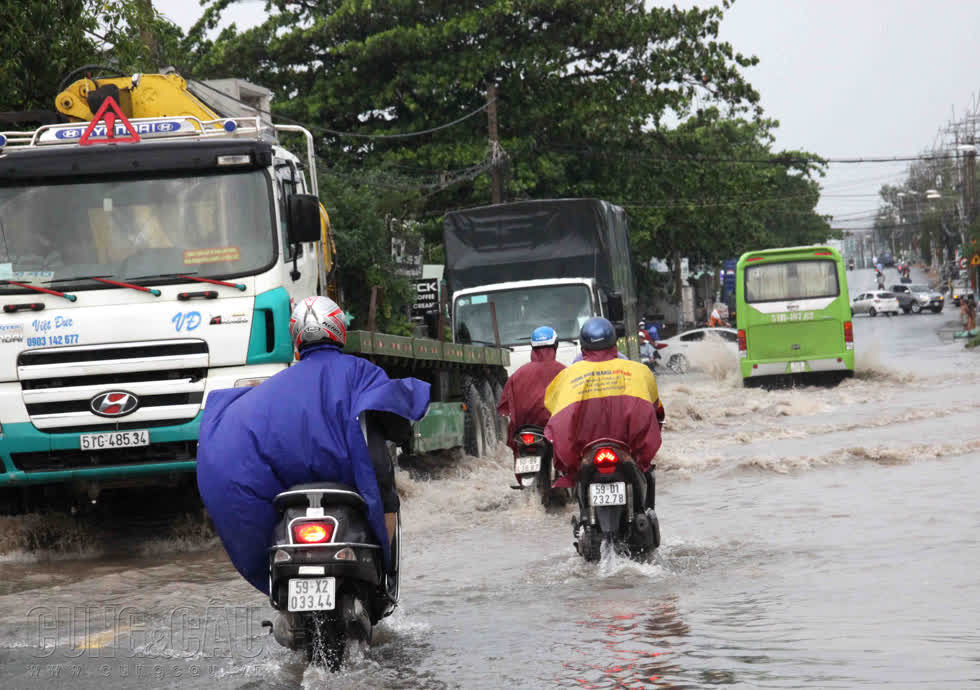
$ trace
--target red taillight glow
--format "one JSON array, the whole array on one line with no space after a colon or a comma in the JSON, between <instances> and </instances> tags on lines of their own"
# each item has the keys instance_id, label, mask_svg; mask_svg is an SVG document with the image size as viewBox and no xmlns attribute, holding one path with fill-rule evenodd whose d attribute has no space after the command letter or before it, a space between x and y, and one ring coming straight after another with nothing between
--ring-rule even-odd
<instances>
[{"instance_id":1,"label":"red taillight glow","mask_svg":"<svg viewBox=\"0 0 980 690\"><path fill-rule=\"evenodd\" d=\"M853 342L853 326L851 321L845 321L843 325L844 331L844 338L845 342Z\"/></svg>"},{"instance_id":2,"label":"red taillight glow","mask_svg":"<svg viewBox=\"0 0 980 690\"><path fill-rule=\"evenodd\" d=\"M818 256L832 256L831 252L815 252L815 255Z\"/></svg>"},{"instance_id":3,"label":"red taillight glow","mask_svg":"<svg viewBox=\"0 0 980 690\"><path fill-rule=\"evenodd\" d=\"M759 261L763 259L765 257L752 257L754 258L750 258L746 259L746 262L750 262Z\"/></svg>"},{"instance_id":4,"label":"red taillight glow","mask_svg":"<svg viewBox=\"0 0 980 690\"><path fill-rule=\"evenodd\" d=\"M520 437L522 441L525 445L532 445L536 442L536 438L534 434L528 433L521 433Z\"/></svg>"},{"instance_id":5,"label":"red taillight glow","mask_svg":"<svg viewBox=\"0 0 980 690\"><path fill-rule=\"evenodd\" d=\"M330 542L333 536L334 526L331 522L303 522L305 523L294 524L292 529L294 540L299 543L306 544L317 544Z\"/></svg>"},{"instance_id":6,"label":"red taillight glow","mask_svg":"<svg viewBox=\"0 0 980 690\"><path fill-rule=\"evenodd\" d=\"M737 333L738 349L740 351L747 351L746 334L744 329L739 329Z\"/></svg>"},{"instance_id":7,"label":"red taillight glow","mask_svg":"<svg viewBox=\"0 0 980 690\"><path fill-rule=\"evenodd\" d=\"M594 464L600 473L604 474L608 474L614 471L619 461L618 455L611 448L603 448L598 451L594 457Z\"/></svg>"}]
</instances>

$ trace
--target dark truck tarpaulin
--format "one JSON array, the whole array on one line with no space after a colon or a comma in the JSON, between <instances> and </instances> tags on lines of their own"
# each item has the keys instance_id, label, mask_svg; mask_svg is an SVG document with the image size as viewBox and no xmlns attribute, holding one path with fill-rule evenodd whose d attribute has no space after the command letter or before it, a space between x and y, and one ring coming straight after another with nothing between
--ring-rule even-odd
<instances>
[{"instance_id":1,"label":"dark truck tarpaulin","mask_svg":"<svg viewBox=\"0 0 980 690\"><path fill-rule=\"evenodd\" d=\"M466 288L512 281L563 278L594 278L607 293L620 292L626 305L635 301L632 279L626 213L621 207L597 199L557 199L507 203L451 212L445 216L443 236L446 258L446 278L450 292Z\"/></svg>"}]
</instances>

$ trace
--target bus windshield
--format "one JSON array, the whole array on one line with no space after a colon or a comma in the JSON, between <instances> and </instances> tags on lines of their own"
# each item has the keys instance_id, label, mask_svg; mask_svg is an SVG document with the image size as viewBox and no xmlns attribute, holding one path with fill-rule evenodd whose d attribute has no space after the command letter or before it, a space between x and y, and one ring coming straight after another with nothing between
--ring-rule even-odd
<instances>
[{"instance_id":1,"label":"bus windshield","mask_svg":"<svg viewBox=\"0 0 980 690\"><path fill-rule=\"evenodd\" d=\"M0 278L38 284L53 280L65 284L91 276L112 277L120 281L154 275L190 273L209 277L250 275L270 266L276 257L276 243L268 179L262 170L238 172L142 178L127 176L35 184L0 188L0 273ZM91 281L74 289L105 288L103 284ZM2 285L3 290L19 289Z\"/></svg>"},{"instance_id":2,"label":"bus windshield","mask_svg":"<svg viewBox=\"0 0 980 690\"><path fill-rule=\"evenodd\" d=\"M557 331L559 338L568 339L577 338L582 325L594 314L590 291L585 284L565 284L494 291L483 294L470 294L457 298L455 305L456 343L493 344L495 340L489 304L494 304L501 345L529 345L532 331L539 326L551 326Z\"/></svg>"},{"instance_id":3,"label":"bus windshield","mask_svg":"<svg viewBox=\"0 0 980 690\"><path fill-rule=\"evenodd\" d=\"M746 267L745 274L744 299L746 303L799 300L804 299L836 297L840 294L836 262L829 260L806 260L763 264Z\"/></svg>"}]
</instances>

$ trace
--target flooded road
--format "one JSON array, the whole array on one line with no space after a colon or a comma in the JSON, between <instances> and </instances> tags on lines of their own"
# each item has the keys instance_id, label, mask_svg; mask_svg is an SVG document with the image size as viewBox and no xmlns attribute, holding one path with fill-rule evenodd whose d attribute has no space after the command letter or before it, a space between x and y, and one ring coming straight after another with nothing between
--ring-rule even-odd
<instances>
[{"instance_id":1,"label":"flooded road","mask_svg":"<svg viewBox=\"0 0 980 690\"><path fill-rule=\"evenodd\" d=\"M376 630L373 646L357 651L339 675L306 668L301 656L278 647L260 625L272 613L264 598L239 578L206 528L192 518L142 532L133 542L107 548L100 530L77 519L0 518L0 688L153 688L333 688L752 687L970 687L980 684L980 500L980 356L942 338L943 327L957 317L951 306L944 313L854 319L859 375L835 388L743 389L735 374L733 357L721 348L694 374L660 378L668 419L658 465L658 507L664 543L652 563L640 564L610 556L595 564L584 564L572 547L569 513L546 514L526 495L512 490L508 451L499 448L491 457L433 461L428 471L399 472L405 517L402 606ZM874 287L871 270L850 272L851 292Z\"/></svg>"}]
</instances>

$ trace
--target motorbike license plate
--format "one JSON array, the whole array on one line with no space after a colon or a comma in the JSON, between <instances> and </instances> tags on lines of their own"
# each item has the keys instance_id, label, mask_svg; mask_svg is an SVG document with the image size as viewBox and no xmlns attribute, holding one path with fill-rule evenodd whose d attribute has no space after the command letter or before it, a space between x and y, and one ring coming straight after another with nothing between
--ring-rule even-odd
<instances>
[{"instance_id":1,"label":"motorbike license plate","mask_svg":"<svg viewBox=\"0 0 980 690\"><path fill-rule=\"evenodd\" d=\"M802 361L797 362L790 362L790 369L791 373L805 373L806 369L806 363Z\"/></svg>"},{"instance_id":2,"label":"motorbike license plate","mask_svg":"<svg viewBox=\"0 0 980 690\"><path fill-rule=\"evenodd\" d=\"M80 450L102 450L131 447L148 446L150 442L148 430L132 430L126 431L79 435Z\"/></svg>"},{"instance_id":3,"label":"motorbike license plate","mask_svg":"<svg viewBox=\"0 0 980 690\"><path fill-rule=\"evenodd\" d=\"M515 458L515 474L520 474L535 473L539 471L541 466L541 458L538 456L524 456Z\"/></svg>"},{"instance_id":4,"label":"motorbike license plate","mask_svg":"<svg viewBox=\"0 0 980 690\"><path fill-rule=\"evenodd\" d=\"M626 486L625 482L614 482L610 483L590 484L590 500L592 506L626 505Z\"/></svg>"},{"instance_id":5,"label":"motorbike license plate","mask_svg":"<svg viewBox=\"0 0 980 690\"><path fill-rule=\"evenodd\" d=\"M331 610L335 609L335 590L336 582L334 577L327 577L323 578L296 578L288 581L288 597L287 608L289 612Z\"/></svg>"}]
</instances>

